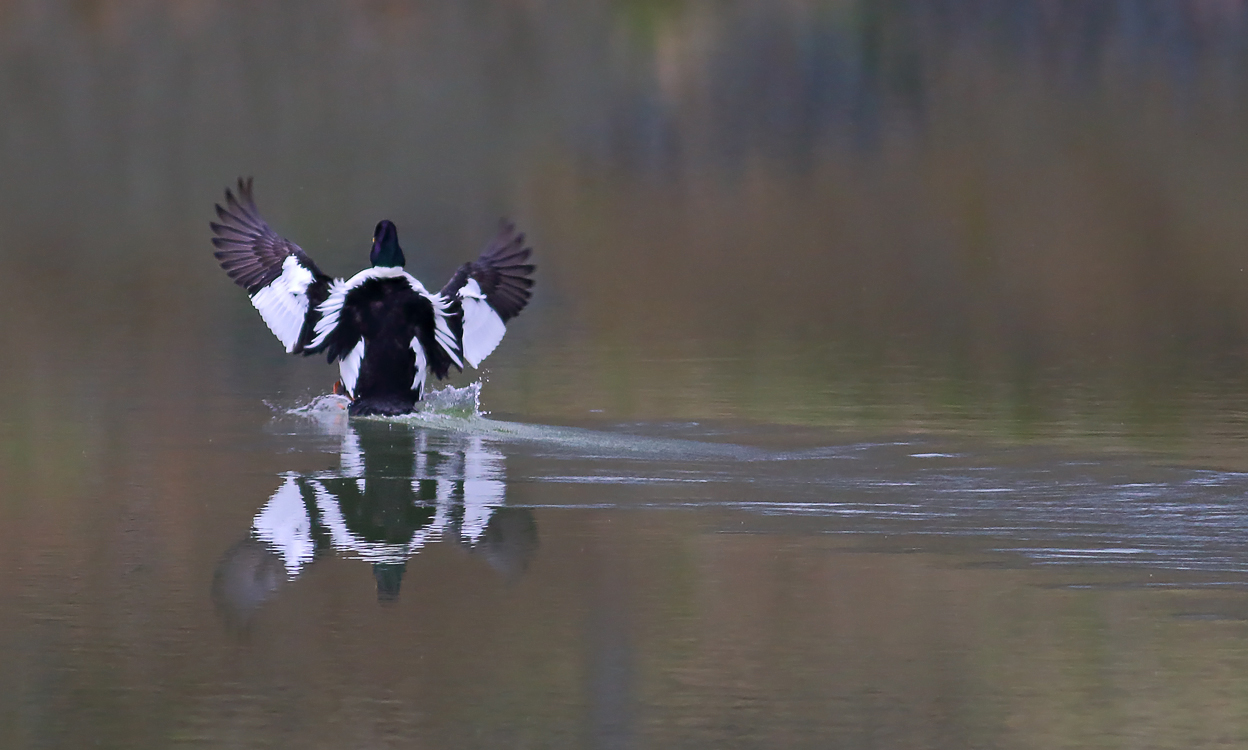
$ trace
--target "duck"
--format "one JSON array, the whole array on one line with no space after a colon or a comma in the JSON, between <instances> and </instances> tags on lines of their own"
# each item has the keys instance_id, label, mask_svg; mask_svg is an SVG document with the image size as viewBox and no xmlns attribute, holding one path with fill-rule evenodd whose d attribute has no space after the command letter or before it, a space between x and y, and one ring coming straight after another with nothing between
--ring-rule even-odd
<instances>
[{"instance_id":1,"label":"duck","mask_svg":"<svg viewBox=\"0 0 1248 750\"><path fill-rule=\"evenodd\" d=\"M397 416L413 412L424 397L428 375L446 378L452 368L477 367L501 343L508 322L524 309L531 298L535 266L527 262L533 252L512 223L504 219L477 259L462 264L439 291L431 291L404 270L406 261L394 222L384 218L374 227L369 267L344 280L325 275L302 248L276 233L258 212L253 193L253 178L239 178L235 192L226 187L224 205L215 204L217 220L210 223L214 256L230 278L247 292L254 307L288 353L306 356L324 354L329 364L338 363L340 377L333 390L349 399L349 416Z\"/></svg>"}]
</instances>

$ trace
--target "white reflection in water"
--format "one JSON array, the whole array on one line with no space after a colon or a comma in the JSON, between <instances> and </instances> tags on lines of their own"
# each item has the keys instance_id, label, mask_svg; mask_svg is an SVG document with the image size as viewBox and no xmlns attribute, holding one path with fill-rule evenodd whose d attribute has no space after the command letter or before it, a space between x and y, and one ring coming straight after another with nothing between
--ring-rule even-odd
<instances>
[{"instance_id":1,"label":"white reflection in water","mask_svg":"<svg viewBox=\"0 0 1248 750\"><path fill-rule=\"evenodd\" d=\"M283 483L256 516L253 525L253 532L257 538L265 542L282 560L291 578L297 576L302 566L313 558L314 546L311 530L311 520L305 508L298 482L298 474L288 472Z\"/></svg>"},{"instance_id":2,"label":"white reflection in water","mask_svg":"<svg viewBox=\"0 0 1248 750\"><path fill-rule=\"evenodd\" d=\"M523 572L537 547L536 527L529 509L505 508L504 456L483 436L438 432L387 423L354 425L341 422L322 425L342 437L339 469L306 474L290 472L255 515L250 535L227 552L218 565L214 582L214 598L228 619L245 623L264 602L304 574L320 555L331 554L372 564L379 601L397 600L408 561L429 544L449 540L472 553L480 553L493 569L508 579Z\"/></svg>"},{"instance_id":3,"label":"white reflection in water","mask_svg":"<svg viewBox=\"0 0 1248 750\"><path fill-rule=\"evenodd\" d=\"M957 447L919 441L864 443L778 451L756 446L498 421L477 416L417 415L405 421L347 423L339 408L317 424L340 439L341 461L338 470L305 475L288 474L256 517L249 541L261 549L232 551L220 571L239 569L233 579L221 573L221 581L246 581L231 598L244 610L257 606L326 552L372 564L381 600L397 598L408 559L439 539L482 555L505 576L522 571L536 544L534 509L588 509L703 510L726 515L722 527L735 533L773 530L778 522L807 533L902 535L909 537L995 537L990 546L1042 564L1123 564L1239 574L1248 570L1242 542L1248 532L1248 475L1164 465L1134 458L1097 457L1088 460L1030 450ZM517 460L511 480L546 485L539 505L528 498L524 509L506 508L504 453Z\"/></svg>"}]
</instances>

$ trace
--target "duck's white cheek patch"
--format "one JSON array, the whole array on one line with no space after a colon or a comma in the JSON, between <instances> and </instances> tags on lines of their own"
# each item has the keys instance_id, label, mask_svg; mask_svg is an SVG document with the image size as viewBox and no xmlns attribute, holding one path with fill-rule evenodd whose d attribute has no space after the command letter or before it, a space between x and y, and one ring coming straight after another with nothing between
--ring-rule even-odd
<instances>
[{"instance_id":1,"label":"duck's white cheek patch","mask_svg":"<svg viewBox=\"0 0 1248 750\"><path fill-rule=\"evenodd\" d=\"M362 338L356 345L340 362L340 375L342 383L352 398L356 398L356 386L366 347Z\"/></svg>"},{"instance_id":2,"label":"duck's white cheek patch","mask_svg":"<svg viewBox=\"0 0 1248 750\"><path fill-rule=\"evenodd\" d=\"M505 325L500 317L485 299L476 280L470 278L461 291L463 318L463 347L464 359L475 368L487 356L496 348L505 333Z\"/></svg>"},{"instance_id":3,"label":"duck's white cheek patch","mask_svg":"<svg viewBox=\"0 0 1248 750\"><path fill-rule=\"evenodd\" d=\"M291 255L285 258L281 275L251 296L252 303L259 312L268 327L286 348L287 353L293 352L308 311L307 289L313 280L312 273L299 264L295 256Z\"/></svg>"}]
</instances>

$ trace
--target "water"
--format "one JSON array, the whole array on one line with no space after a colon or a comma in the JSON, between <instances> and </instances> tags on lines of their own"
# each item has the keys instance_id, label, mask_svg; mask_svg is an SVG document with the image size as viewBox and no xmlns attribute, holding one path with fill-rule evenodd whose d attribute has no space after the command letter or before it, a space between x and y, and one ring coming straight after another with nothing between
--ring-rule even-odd
<instances>
[{"instance_id":1,"label":"water","mask_svg":"<svg viewBox=\"0 0 1248 750\"><path fill-rule=\"evenodd\" d=\"M346 419L344 398L329 396L286 413L311 419L318 430L341 438L339 467L301 475L289 473L253 525L253 533L281 556L293 576L313 550L306 514L341 518L337 497L325 482L353 485L358 496L372 477L399 484L397 499L354 499L356 505L429 508L416 530L401 532L403 548L392 553L353 552L341 529L331 533L331 547L350 556L398 563L446 533L474 547L496 511L507 506L506 487L515 483L573 485L573 501L530 503L524 507L561 510L625 507L655 511L736 511L769 518L797 518L806 533L929 536L940 539L973 536L1040 563L1106 563L1225 574L1248 572L1241 542L1248 532L1248 473L1160 465L1131 458L1075 456L1033 448L973 448L954 453L929 439L835 445L797 451L694 439L724 435L696 424L650 425L651 435L636 434L637 424L600 430L502 422L475 413L480 384L434 390L423 412L407 418ZM508 477L506 457L525 466L524 476ZM310 509L295 513L297 495ZM618 500L605 501L612 489L622 491Z\"/></svg>"},{"instance_id":2,"label":"water","mask_svg":"<svg viewBox=\"0 0 1248 750\"><path fill-rule=\"evenodd\" d=\"M0 275L0 747L808 747L881 748L1241 747L1248 738L1248 460L1247 148L1248 5L1240 2L621 2L517 4L47 2L0 6ZM270 222L336 276L360 269L376 221L395 220L413 275L435 288L509 215L531 236L538 268L534 299L481 370L437 384L426 411L405 419L347 419L323 361L287 356L209 255L211 205L240 174L255 175L257 200Z\"/></svg>"}]
</instances>

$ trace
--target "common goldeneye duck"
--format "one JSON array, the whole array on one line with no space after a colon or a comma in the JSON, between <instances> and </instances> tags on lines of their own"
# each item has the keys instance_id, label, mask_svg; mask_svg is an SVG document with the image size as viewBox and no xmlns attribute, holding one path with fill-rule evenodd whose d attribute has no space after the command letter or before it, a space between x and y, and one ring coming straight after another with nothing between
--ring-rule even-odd
<instances>
[{"instance_id":1,"label":"common goldeneye duck","mask_svg":"<svg viewBox=\"0 0 1248 750\"><path fill-rule=\"evenodd\" d=\"M444 379L452 366L461 372L465 363L475 368L502 341L506 322L519 313L530 300L534 266L526 263L532 250L524 246L524 236L505 220L477 260L464 263L440 291L432 293L403 269L405 261L394 224L386 219L376 225L370 257L372 266L345 280L326 276L300 247L275 233L258 213L252 194L252 179L239 179L236 197L228 187L225 192L225 207L215 206L220 223L212 222L214 254L231 279L246 290L266 324L290 353L307 355L325 353L330 364L338 360L341 378L334 391L350 397L350 415L397 415L411 412L422 397L428 372Z\"/></svg>"}]
</instances>

